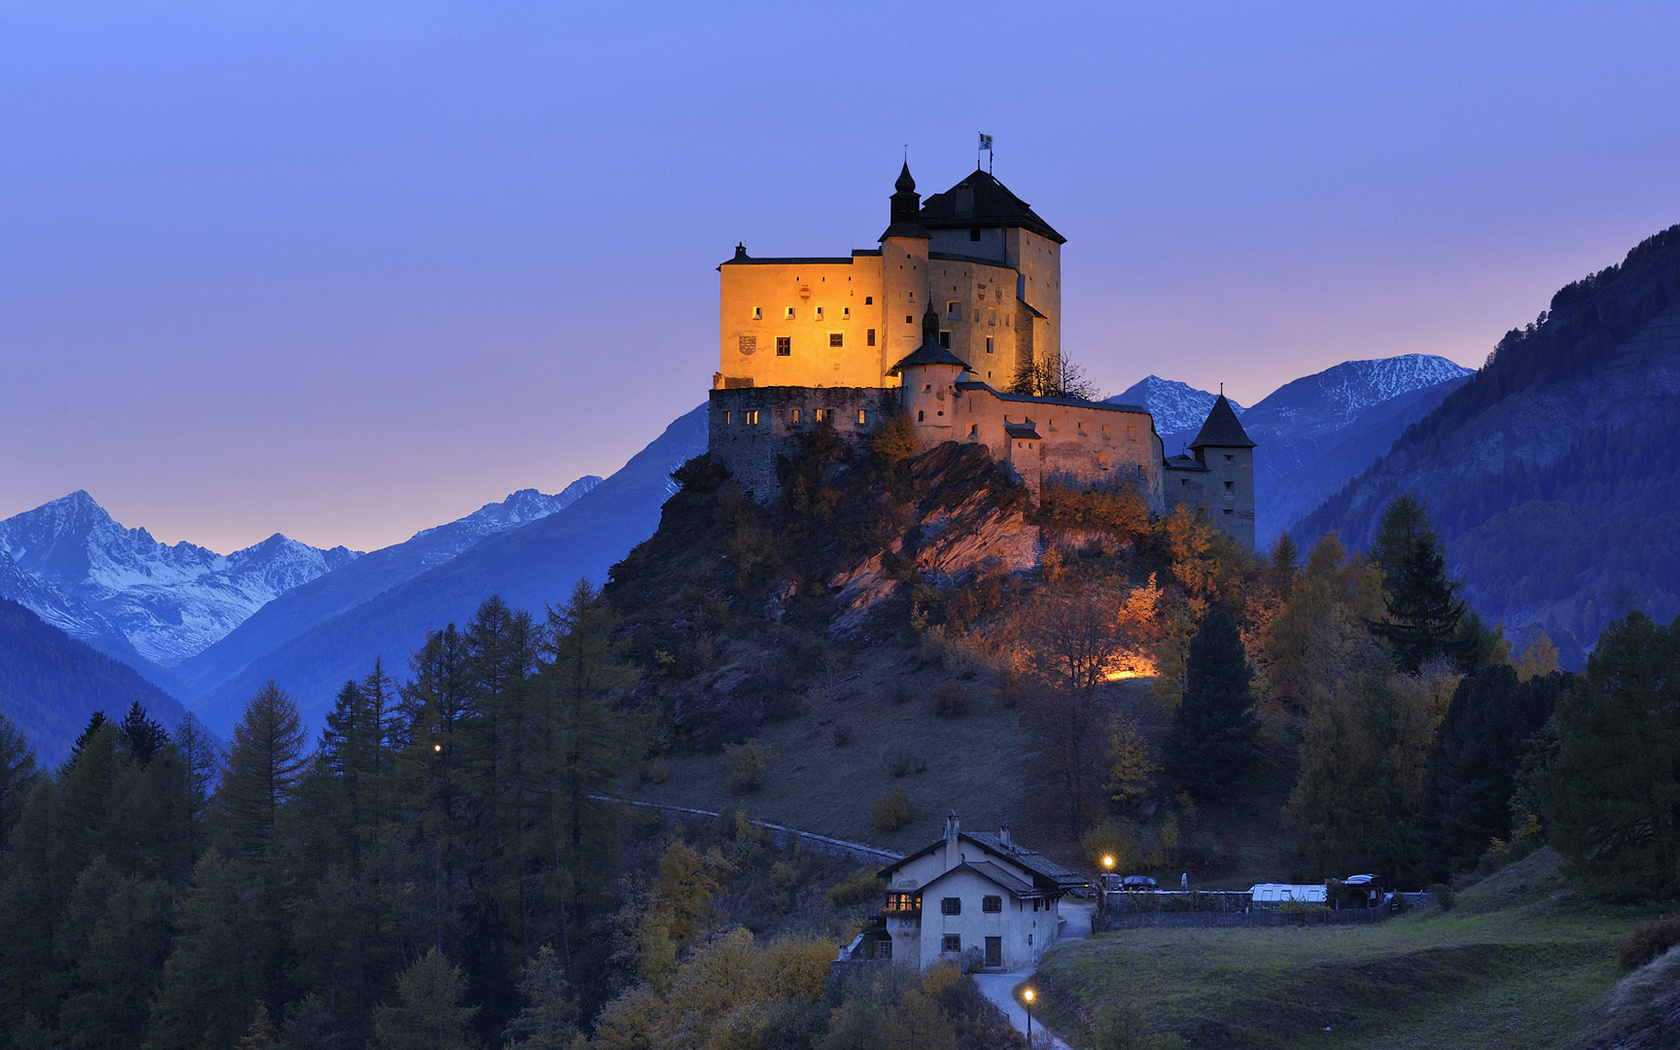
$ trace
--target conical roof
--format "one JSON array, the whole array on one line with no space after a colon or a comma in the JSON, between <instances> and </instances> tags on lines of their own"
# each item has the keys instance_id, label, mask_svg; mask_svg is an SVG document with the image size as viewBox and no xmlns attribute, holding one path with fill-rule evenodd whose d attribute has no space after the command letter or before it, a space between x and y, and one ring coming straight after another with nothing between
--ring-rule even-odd
<instances>
[{"instance_id":1,"label":"conical roof","mask_svg":"<svg viewBox=\"0 0 1680 1050\"><path fill-rule=\"evenodd\" d=\"M915 183L908 168L907 160L906 158L900 175L895 183L895 190L902 193L907 193L915 190Z\"/></svg>"},{"instance_id":2,"label":"conical roof","mask_svg":"<svg viewBox=\"0 0 1680 1050\"><path fill-rule=\"evenodd\" d=\"M1254 448L1255 444L1248 436L1226 397L1220 393L1196 437L1189 446L1192 450L1208 446L1232 448Z\"/></svg>"},{"instance_id":3,"label":"conical roof","mask_svg":"<svg viewBox=\"0 0 1680 1050\"><path fill-rule=\"evenodd\" d=\"M937 365L955 366L965 370L973 370L961 358L935 340L927 340L916 350L902 359L890 369L888 374L895 375L910 367Z\"/></svg>"}]
</instances>

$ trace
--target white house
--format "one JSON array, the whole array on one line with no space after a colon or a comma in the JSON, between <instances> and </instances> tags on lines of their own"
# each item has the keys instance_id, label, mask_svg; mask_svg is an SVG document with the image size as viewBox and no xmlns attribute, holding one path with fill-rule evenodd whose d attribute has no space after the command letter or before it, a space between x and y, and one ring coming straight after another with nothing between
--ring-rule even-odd
<instances>
[{"instance_id":1,"label":"white house","mask_svg":"<svg viewBox=\"0 0 1680 1050\"><path fill-rule=\"evenodd\" d=\"M1012 841L1007 824L995 832L961 832L956 813L947 816L944 837L879 872L888 881L887 900L876 925L855 943L852 958L888 958L925 968L942 959L960 963L970 951L984 969L1011 971L1037 962L1057 935L1060 897L1088 883L1083 877Z\"/></svg>"}]
</instances>

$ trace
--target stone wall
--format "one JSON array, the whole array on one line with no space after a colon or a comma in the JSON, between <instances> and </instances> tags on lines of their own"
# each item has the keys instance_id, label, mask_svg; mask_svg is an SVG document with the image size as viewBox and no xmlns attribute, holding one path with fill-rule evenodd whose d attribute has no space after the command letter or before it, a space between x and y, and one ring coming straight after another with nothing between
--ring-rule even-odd
<instances>
[{"instance_id":1,"label":"stone wall","mask_svg":"<svg viewBox=\"0 0 1680 1050\"><path fill-rule=\"evenodd\" d=\"M803 436L811 432L826 415L843 441L860 441L897 402L898 390L875 387L749 387L711 391L708 409L708 451L713 458L727 467L746 494L761 502L771 500L780 492L775 467L777 457L793 454Z\"/></svg>"}]
</instances>

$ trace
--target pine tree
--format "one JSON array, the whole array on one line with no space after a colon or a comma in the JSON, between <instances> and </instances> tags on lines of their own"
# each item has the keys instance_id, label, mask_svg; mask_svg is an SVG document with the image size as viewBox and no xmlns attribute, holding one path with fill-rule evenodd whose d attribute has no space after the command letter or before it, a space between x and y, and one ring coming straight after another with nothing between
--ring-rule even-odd
<instances>
[{"instance_id":1,"label":"pine tree","mask_svg":"<svg viewBox=\"0 0 1680 1050\"><path fill-rule=\"evenodd\" d=\"M127 748L141 765L148 764L161 746L168 742L168 735L161 724L150 718L145 708L136 699L120 726Z\"/></svg>"},{"instance_id":2,"label":"pine tree","mask_svg":"<svg viewBox=\"0 0 1680 1050\"><path fill-rule=\"evenodd\" d=\"M1447 577L1444 548L1420 501L1404 494L1391 502L1384 512L1371 551L1371 559L1383 573L1387 617L1371 624L1372 631L1388 643L1401 672L1414 675L1429 657L1444 654L1468 663L1476 640L1459 638L1458 631L1467 607L1458 597L1458 586Z\"/></svg>"},{"instance_id":3,"label":"pine tree","mask_svg":"<svg viewBox=\"0 0 1680 1050\"><path fill-rule=\"evenodd\" d=\"M1611 624L1601 636L1575 688L1558 704L1559 750L1541 789L1552 843L1569 862L1568 871L1592 891L1623 898L1672 896L1680 892L1680 619L1665 629L1637 611Z\"/></svg>"},{"instance_id":4,"label":"pine tree","mask_svg":"<svg viewBox=\"0 0 1680 1050\"><path fill-rule=\"evenodd\" d=\"M377 1008L374 1018L374 1036L370 1045L376 1050L468 1050L480 1044L469 1027L478 1008L463 1006L467 983L461 972L433 947L406 970L397 981L396 1002Z\"/></svg>"},{"instance_id":5,"label":"pine tree","mask_svg":"<svg viewBox=\"0 0 1680 1050\"><path fill-rule=\"evenodd\" d=\"M215 802L219 820L244 856L266 859L272 851L280 809L294 791L308 760L304 752L304 732L297 709L291 698L270 681L247 705L234 731L234 739Z\"/></svg>"},{"instance_id":6,"label":"pine tree","mask_svg":"<svg viewBox=\"0 0 1680 1050\"><path fill-rule=\"evenodd\" d=\"M504 1050L571 1050L581 1038L576 1023L579 1012L552 948L545 944L526 965L519 989L525 1005L507 1028L504 1035Z\"/></svg>"},{"instance_id":7,"label":"pine tree","mask_svg":"<svg viewBox=\"0 0 1680 1050\"><path fill-rule=\"evenodd\" d=\"M1453 873L1467 871L1487 849L1492 838L1508 836L1511 826L1509 804L1528 740L1551 715L1561 694L1570 686L1572 676L1555 673L1523 682L1509 665L1494 665L1460 681L1430 748L1420 803L1419 825L1422 831L1426 881L1442 881Z\"/></svg>"},{"instance_id":8,"label":"pine tree","mask_svg":"<svg viewBox=\"0 0 1680 1050\"><path fill-rule=\"evenodd\" d=\"M21 817L24 805L33 788L37 773L36 755L23 734L8 717L0 712L0 857L7 851L12 831Z\"/></svg>"},{"instance_id":9,"label":"pine tree","mask_svg":"<svg viewBox=\"0 0 1680 1050\"><path fill-rule=\"evenodd\" d=\"M257 911L258 895L255 875L238 861L225 861L213 847L196 864L191 887L179 905L176 935L162 972L159 989L151 1007L151 1027L141 1050L196 1050L204 1046L231 1047L247 1032L254 1018L254 1008L263 998L273 946L267 933L273 925Z\"/></svg>"},{"instance_id":10,"label":"pine tree","mask_svg":"<svg viewBox=\"0 0 1680 1050\"><path fill-rule=\"evenodd\" d=\"M1184 699L1175 713L1173 728L1165 746L1166 771L1197 799L1230 798L1246 785L1258 760L1261 723L1254 711L1254 698L1249 688L1253 676L1235 622L1218 607L1208 610L1188 650Z\"/></svg>"}]
</instances>

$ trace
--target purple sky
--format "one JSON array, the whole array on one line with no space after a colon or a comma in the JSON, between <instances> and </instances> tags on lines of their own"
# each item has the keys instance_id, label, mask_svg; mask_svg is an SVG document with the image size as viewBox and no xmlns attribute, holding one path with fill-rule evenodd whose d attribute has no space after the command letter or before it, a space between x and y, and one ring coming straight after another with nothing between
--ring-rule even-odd
<instances>
[{"instance_id":1,"label":"purple sky","mask_svg":"<svg viewBox=\"0 0 1680 1050\"><path fill-rule=\"evenodd\" d=\"M608 473L704 396L716 361L716 266L741 239L754 254L842 254L879 236L904 143L923 192L945 189L973 166L977 131L996 136L996 174L1064 234L1064 346L1109 393L1153 372L1254 402L1282 383L1347 359L1429 351L1475 366L1505 330L1532 319L1559 285L1618 260L1636 241L1680 220L1680 7L1669 3L1463 5L1093 3L1040 15L1021 3L837 5L454 3L282 0L122 3L16 0L0 5L0 518L84 487L126 524L226 551L279 531L317 545L383 546L528 485L554 492L581 473Z\"/></svg>"}]
</instances>

